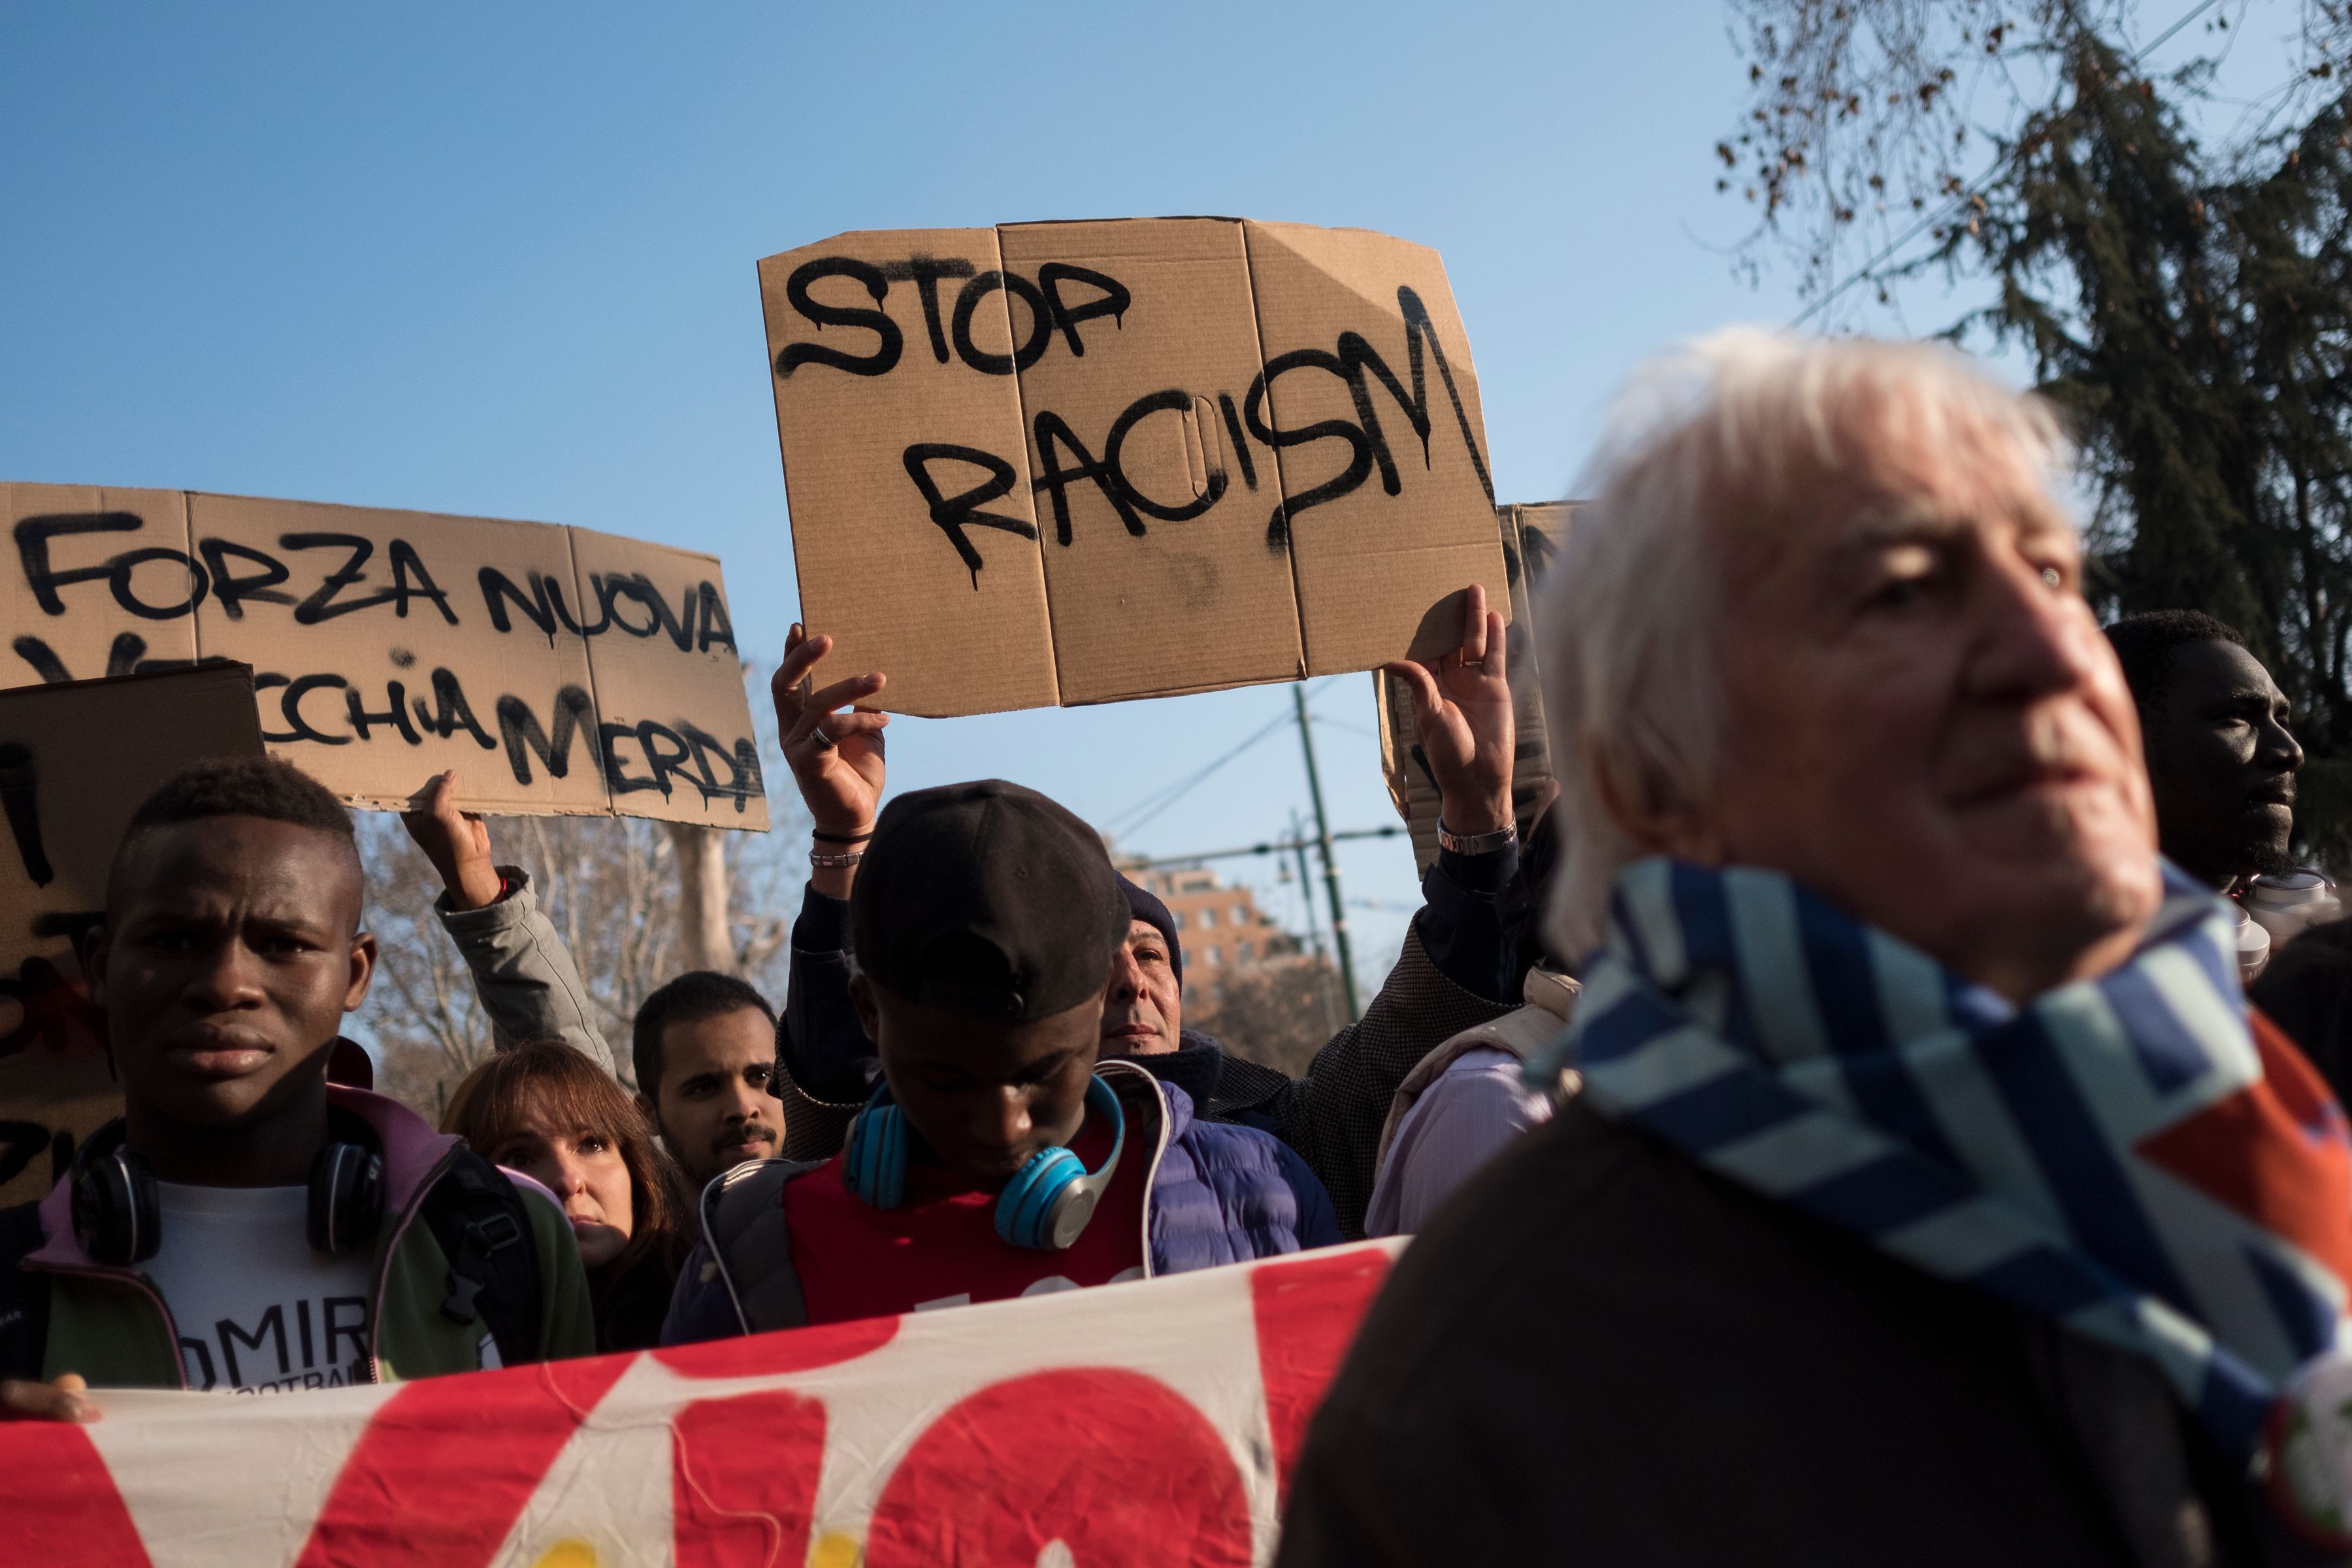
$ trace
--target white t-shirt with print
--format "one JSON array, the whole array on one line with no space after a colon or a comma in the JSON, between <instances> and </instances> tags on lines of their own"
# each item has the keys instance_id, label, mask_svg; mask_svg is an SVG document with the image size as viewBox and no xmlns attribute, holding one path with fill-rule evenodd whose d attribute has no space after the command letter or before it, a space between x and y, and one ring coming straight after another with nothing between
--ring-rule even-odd
<instances>
[{"instance_id":1,"label":"white t-shirt with print","mask_svg":"<svg viewBox=\"0 0 2352 1568\"><path fill-rule=\"evenodd\" d=\"M188 1387L263 1394L367 1383L372 1258L366 1250L332 1256L313 1250L307 1240L307 1187L228 1188L158 1183L162 1246L144 1270L163 1297L176 1326Z\"/></svg>"}]
</instances>

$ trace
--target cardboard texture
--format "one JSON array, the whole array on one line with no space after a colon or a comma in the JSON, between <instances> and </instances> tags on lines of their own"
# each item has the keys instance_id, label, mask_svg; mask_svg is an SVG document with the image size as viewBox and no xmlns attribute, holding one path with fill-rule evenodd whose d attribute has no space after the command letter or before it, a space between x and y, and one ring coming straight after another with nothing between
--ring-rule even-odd
<instances>
[{"instance_id":1,"label":"cardboard texture","mask_svg":"<svg viewBox=\"0 0 2352 1568\"><path fill-rule=\"evenodd\" d=\"M971 712L1055 705L1058 692L1019 388L1012 376L973 372L954 346L961 342L986 363L1010 350L1012 330L1004 289L980 290L981 279L1003 277L993 229L854 233L759 265L804 620L837 639L828 669L840 676L883 668L892 679L884 704L906 712Z\"/></svg>"},{"instance_id":2,"label":"cardboard texture","mask_svg":"<svg viewBox=\"0 0 2352 1568\"><path fill-rule=\"evenodd\" d=\"M1507 563L1512 617L1507 637L1515 718L1514 812L1524 835L1553 774L1549 752L1549 726L1543 705L1539 653L1541 624L1534 605L1541 602L1549 571L1565 546L1575 506L1570 502L1500 505L1493 511ZM1410 688L1377 671L1373 677L1383 773L1391 802L1409 828L1417 868L1424 873L1436 858L1438 800L1434 781L1414 750L1414 723Z\"/></svg>"},{"instance_id":3,"label":"cardboard texture","mask_svg":"<svg viewBox=\"0 0 2352 1568\"><path fill-rule=\"evenodd\" d=\"M187 496L184 491L0 483L0 517L11 532L10 570L0 571L0 626L11 647L0 658L0 685L78 680L134 673L142 666L194 659L195 618L171 609L188 601L191 578L187 555ZM97 602L105 602L110 613L94 613Z\"/></svg>"},{"instance_id":4,"label":"cardboard texture","mask_svg":"<svg viewBox=\"0 0 2352 1568\"><path fill-rule=\"evenodd\" d=\"M0 691L0 805L7 834L0 845L0 1207L47 1193L71 1145L121 1110L121 1097L76 958L76 942L103 913L105 879L129 817L150 793L187 764L211 757L258 757L264 752L249 668L223 665Z\"/></svg>"},{"instance_id":5,"label":"cardboard texture","mask_svg":"<svg viewBox=\"0 0 2352 1568\"><path fill-rule=\"evenodd\" d=\"M0 1058L0 1209L42 1199L70 1167L74 1150L93 1132L123 1112L123 1097L102 1042L92 1041L87 1047L55 1052L40 1047Z\"/></svg>"},{"instance_id":6,"label":"cardboard texture","mask_svg":"<svg viewBox=\"0 0 2352 1568\"><path fill-rule=\"evenodd\" d=\"M1442 264L1433 251L1374 233L1206 217L1009 225L992 229L855 232L761 260L759 269L803 615L812 630L835 636L838 670L888 673L880 707L942 716L1164 695L1354 669L1445 646L1469 582L1504 600L1475 372Z\"/></svg>"},{"instance_id":7,"label":"cardboard texture","mask_svg":"<svg viewBox=\"0 0 2352 1568\"><path fill-rule=\"evenodd\" d=\"M46 682L224 658L251 664L263 741L354 805L397 809L442 769L457 768L463 805L494 814L620 814L764 830L769 822L719 564L710 556L544 524L209 494L0 484L14 549L0 558L0 620L11 636L0 683Z\"/></svg>"}]
</instances>

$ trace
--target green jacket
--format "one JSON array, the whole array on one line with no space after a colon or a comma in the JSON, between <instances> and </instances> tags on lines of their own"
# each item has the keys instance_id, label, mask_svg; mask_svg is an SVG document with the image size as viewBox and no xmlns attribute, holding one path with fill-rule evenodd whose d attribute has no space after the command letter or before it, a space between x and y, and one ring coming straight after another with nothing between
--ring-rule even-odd
<instances>
[{"instance_id":1,"label":"green jacket","mask_svg":"<svg viewBox=\"0 0 2352 1568\"><path fill-rule=\"evenodd\" d=\"M366 1120L383 1143L386 1209L372 1252L370 1379L383 1383L480 1369L484 1324L454 1322L438 1310L447 1292L448 1258L418 1214L425 1197L445 1173L460 1145L394 1100L356 1089L330 1085L331 1102ZM22 1259L19 1268L49 1275L49 1318L42 1376L79 1373L94 1387L185 1388L178 1331L161 1295L141 1269L101 1265L89 1258L71 1227L69 1183L61 1181L40 1206L45 1243ZM569 1226L556 1204L525 1201L542 1280L541 1354L548 1361L595 1353L589 1289Z\"/></svg>"}]
</instances>

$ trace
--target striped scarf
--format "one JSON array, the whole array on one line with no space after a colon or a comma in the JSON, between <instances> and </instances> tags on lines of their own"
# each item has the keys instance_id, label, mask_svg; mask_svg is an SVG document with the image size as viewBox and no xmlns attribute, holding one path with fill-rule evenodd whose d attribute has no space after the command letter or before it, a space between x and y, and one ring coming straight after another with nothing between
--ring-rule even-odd
<instances>
[{"instance_id":1,"label":"striped scarf","mask_svg":"<svg viewBox=\"0 0 2352 1568\"><path fill-rule=\"evenodd\" d=\"M2306 1062L2244 1003L2235 970L2233 921L2225 904L2166 865L2164 904L2137 952L2110 974L2051 989L2021 1009L1898 941L1854 921L1776 872L1702 868L1655 858L1629 866L1617 882L1607 942L1590 963L1573 1029L1554 1054L1580 1068L1592 1108L1659 1136L1717 1173L1847 1231L1929 1274L1970 1285L2083 1334L2147 1356L2225 1452L2249 1458L2281 1384L2298 1368L2336 1343L2352 1279L2352 1157L2343 1113ZM1557 1076L1558 1060L1530 1066L1531 1077Z\"/></svg>"}]
</instances>

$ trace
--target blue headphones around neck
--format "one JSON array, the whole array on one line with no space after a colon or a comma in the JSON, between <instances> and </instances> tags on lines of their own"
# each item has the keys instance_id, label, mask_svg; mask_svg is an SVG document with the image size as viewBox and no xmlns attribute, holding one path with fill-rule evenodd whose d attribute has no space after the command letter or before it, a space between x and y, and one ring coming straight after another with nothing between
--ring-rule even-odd
<instances>
[{"instance_id":1,"label":"blue headphones around neck","mask_svg":"<svg viewBox=\"0 0 2352 1568\"><path fill-rule=\"evenodd\" d=\"M1038 1150L1005 1184L994 1207L997 1234L1009 1244L1037 1250L1066 1250L1078 1239L1116 1173L1124 1143L1124 1118L1114 1090L1101 1078L1092 1077L1087 1089L1086 1106L1109 1121L1115 1134L1112 1149L1099 1171L1088 1173L1080 1159L1066 1147L1050 1146ZM851 1193L877 1208L893 1209L902 1203L911 1131L900 1109L892 1101L886 1080L852 1123L845 1153L842 1180Z\"/></svg>"}]
</instances>

